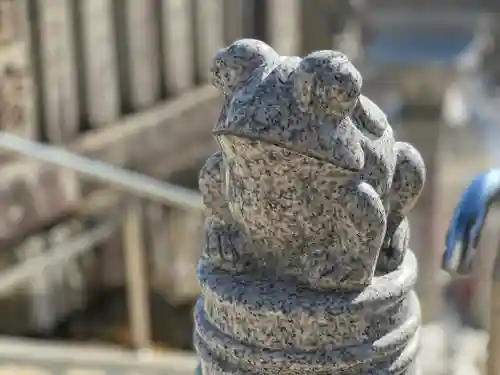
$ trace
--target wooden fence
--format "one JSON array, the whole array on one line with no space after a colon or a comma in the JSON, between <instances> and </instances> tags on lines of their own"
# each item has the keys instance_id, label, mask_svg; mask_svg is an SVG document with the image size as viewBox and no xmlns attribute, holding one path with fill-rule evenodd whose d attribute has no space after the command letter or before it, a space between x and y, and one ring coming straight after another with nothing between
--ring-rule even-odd
<instances>
[{"instance_id":1,"label":"wooden fence","mask_svg":"<svg viewBox=\"0 0 500 375\"><path fill-rule=\"evenodd\" d=\"M267 41L283 54L299 53L299 0L0 0L0 129L30 139L50 143L113 165L126 167L160 179L175 179L182 183L185 178L178 178L181 171L198 169L201 163L214 149L211 130L220 108L219 93L210 85L208 72L212 57L218 48L240 37L256 37ZM57 237L57 243L82 234L82 225L66 220L76 207L88 206L93 199L89 194L95 187L83 183L75 173L0 152L0 208L4 214L0 216L0 249L12 248L13 244L20 244L13 253L0 257L1 270L39 254L54 246L52 237ZM200 215L186 213L175 208L149 203L144 205L143 215L147 228L148 251L153 268L150 282L165 292L172 300L189 298L195 293L194 266L201 244ZM106 285L123 283L124 274L118 272L116 247L111 242L102 255L89 254L87 264L99 264ZM64 282L57 282L50 295L61 295ZM58 223L55 236L46 233L46 226ZM58 317L79 306L70 307L57 310ZM92 275L96 267L91 266L85 274ZM37 243L36 255L31 249ZM32 279L41 284L43 278Z\"/></svg>"},{"instance_id":2,"label":"wooden fence","mask_svg":"<svg viewBox=\"0 0 500 375\"><path fill-rule=\"evenodd\" d=\"M30 138L38 138L52 143L63 144L73 141L83 132L108 126L129 114L146 110L158 103L208 83L209 66L215 51L226 43L243 36L258 36L269 40L284 54L297 52L297 1L272 0L268 1L212 0L0 0L0 37L1 127Z\"/></svg>"},{"instance_id":3,"label":"wooden fence","mask_svg":"<svg viewBox=\"0 0 500 375\"><path fill-rule=\"evenodd\" d=\"M210 132L219 109L219 95L210 85L208 73L212 57L217 49L237 38L256 36L268 41L284 54L297 53L299 0L6 0L0 0L0 129L25 137L67 147L76 152L160 178L167 178L175 172L195 167L213 151ZM17 211L31 214L31 221L42 221L58 215L52 209L42 214L38 208L47 192L41 184L59 186L54 194L69 198L60 204L56 211L62 211L81 195L79 183L65 172L48 169L38 164L8 159L10 167L5 167L6 156L0 154L0 160L4 161L0 174L0 204L8 206L16 194L27 193L16 201L23 208ZM27 184L28 178L36 182Z\"/></svg>"},{"instance_id":4,"label":"wooden fence","mask_svg":"<svg viewBox=\"0 0 500 375\"><path fill-rule=\"evenodd\" d=\"M299 0L6 0L0 0L0 129L28 138L56 144L104 161L138 170L162 178L198 163L213 150L210 133L219 108L218 94L210 85L208 73L211 60L217 49L237 38L254 36L267 40L283 54L297 53L299 42ZM29 169L29 174L37 174L38 165Z\"/></svg>"}]
</instances>

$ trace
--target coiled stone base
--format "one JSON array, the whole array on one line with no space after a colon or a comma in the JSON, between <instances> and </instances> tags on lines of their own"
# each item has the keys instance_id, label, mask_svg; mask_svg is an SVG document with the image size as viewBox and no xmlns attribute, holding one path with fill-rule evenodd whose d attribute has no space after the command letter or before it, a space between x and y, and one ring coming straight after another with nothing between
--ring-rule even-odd
<instances>
[{"instance_id":1,"label":"coiled stone base","mask_svg":"<svg viewBox=\"0 0 500 375\"><path fill-rule=\"evenodd\" d=\"M291 279L268 279L256 274L235 273L218 268L205 259L200 260L198 271L202 294L195 311L196 328L194 338L196 348L199 354L202 372L206 375L229 374L271 374L275 375L324 374L417 375L415 359L417 353L420 318L419 303L413 288L417 273L417 264L414 254L408 251L402 265L391 273L374 277L372 283L361 292L346 293L317 291L299 286Z\"/></svg>"}]
</instances>

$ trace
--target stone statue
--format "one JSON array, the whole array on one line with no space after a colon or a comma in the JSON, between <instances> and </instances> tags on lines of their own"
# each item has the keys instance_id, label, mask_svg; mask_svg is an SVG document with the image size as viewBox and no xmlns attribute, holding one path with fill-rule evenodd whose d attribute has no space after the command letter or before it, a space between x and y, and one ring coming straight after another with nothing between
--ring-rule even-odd
<instances>
[{"instance_id":1,"label":"stone statue","mask_svg":"<svg viewBox=\"0 0 500 375\"><path fill-rule=\"evenodd\" d=\"M278 55L269 45L257 40L243 38L216 53L212 70L213 84L224 94L224 104L213 132L221 150L208 159L200 174L200 187L207 209L205 246L197 269L202 293L196 308L194 341L200 360L200 372L206 374L417 374L414 360L417 352L420 309L413 287L416 277L416 259L408 248L409 228L406 216L417 200L425 181L425 169L420 154L409 144L397 142L383 112L369 99L361 94L362 76L345 55L334 51L318 51L301 58Z\"/></svg>"}]
</instances>

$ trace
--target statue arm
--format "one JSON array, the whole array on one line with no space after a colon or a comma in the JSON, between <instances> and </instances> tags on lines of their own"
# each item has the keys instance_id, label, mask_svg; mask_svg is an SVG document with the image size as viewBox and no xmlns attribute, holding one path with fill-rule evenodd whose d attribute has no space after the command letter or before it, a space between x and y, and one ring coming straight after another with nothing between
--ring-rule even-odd
<instances>
[{"instance_id":1,"label":"statue arm","mask_svg":"<svg viewBox=\"0 0 500 375\"><path fill-rule=\"evenodd\" d=\"M224 193L224 175L223 158L222 153L219 151L209 157L200 172L199 181L199 186L203 199L203 201L208 210L208 216L214 215L220 219L227 220L230 218L229 208Z\"/></svg>"},{"instance_id":2,"label":"statue arm","mask_svg":"<svg viewBox=\"0 0 500 375\"><path fill-rule=\"evenodd\" d=\"M408 245L409 227L406 217L417 201L423 189L426 179L424 162L420 154L414 147L407 143L403 142L396 142L395 147L397 157L395 171L389 195L389 211L387 219L387 229L377 268L391 271L398 267L403 259Z\"/></svg>"}]
</instances>

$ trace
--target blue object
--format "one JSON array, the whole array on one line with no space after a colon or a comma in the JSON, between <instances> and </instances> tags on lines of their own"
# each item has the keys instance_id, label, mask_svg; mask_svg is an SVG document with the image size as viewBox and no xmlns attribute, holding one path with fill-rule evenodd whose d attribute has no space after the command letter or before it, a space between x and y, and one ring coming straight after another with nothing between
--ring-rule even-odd
<instances>
[{"instance_id":1,"label":"blue object","mask_svg":"<svg viewBox=\"0 0 500 375\"><path fill-rule=\"evenodd\" d=\"M481 232L483 228L486 216L491 205L495 200L500 199L500 169L491 169L476 176L463 193L456 207L447 232L445 247L445 252L443 256L442 265L443 269L451 273L461 275L470 275Z\"/></svg>"}]
</instances>

